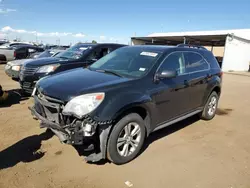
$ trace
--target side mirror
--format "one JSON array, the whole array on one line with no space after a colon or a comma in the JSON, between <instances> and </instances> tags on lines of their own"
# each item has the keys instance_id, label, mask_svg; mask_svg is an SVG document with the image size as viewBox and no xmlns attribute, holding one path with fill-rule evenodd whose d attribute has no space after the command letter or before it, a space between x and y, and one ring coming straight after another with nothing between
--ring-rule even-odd
<instances>
[{"instance_id":1,"label":"side mirror","mask_svg":"<svg viewBox=\"0 0 250 188\"><path fill-rule=\"evenodd\" d=\"M177 76L177 71L171 71L165 70L163 71L155 76L157 77L155 78L160 79L173 78Z\"/></svg>"}]
</instances>

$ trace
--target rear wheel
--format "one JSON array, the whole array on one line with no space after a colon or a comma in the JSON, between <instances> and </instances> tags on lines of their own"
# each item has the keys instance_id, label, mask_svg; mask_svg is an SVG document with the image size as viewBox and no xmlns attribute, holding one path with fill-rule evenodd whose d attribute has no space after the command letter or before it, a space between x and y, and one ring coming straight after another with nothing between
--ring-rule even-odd
<instances>
[{"instance_id":1,"label":"rear wheel","mask_svg":"<svg viewBox=\"0 0 250 188\"><path fill-rule=\"evenodd\" d=\"M217 108L218 104L219 97L217 93L215 91L211 93L209 97L205 106L201 115L201 118L205 120L209 120L213 119L216 113Z\"/></svg>"},{"instance_id":2,"label":"rear wheel","mask_svg":"<svg viewBox=\"0 0 250 188\"><path fill-rule=\"evenodd\" d=\"M145 127L143 119L137 114L133 113L127 115L120 120L114 127L109 138L108 143L107 152L107 156L109 160L116 164L123 164L128 162L132 160L137 156L141 149L143 145L146 131L145 132Z\"/></svg>"}]
</instances>

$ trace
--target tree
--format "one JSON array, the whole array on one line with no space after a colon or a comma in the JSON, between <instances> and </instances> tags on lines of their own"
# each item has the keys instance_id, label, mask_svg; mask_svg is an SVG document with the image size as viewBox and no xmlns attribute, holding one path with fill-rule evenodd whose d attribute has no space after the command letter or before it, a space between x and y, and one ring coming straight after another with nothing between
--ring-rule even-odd
<instances>
[{"instance_id":1,"label":"tree","mask_svg":"<svg viewBox=\"0 0 250 188\"><path fill-rule=\"evenodd\" d=\"M92 43L96 44L97 42L98 41L92 40Z\"/></svg>"}]
</instances>

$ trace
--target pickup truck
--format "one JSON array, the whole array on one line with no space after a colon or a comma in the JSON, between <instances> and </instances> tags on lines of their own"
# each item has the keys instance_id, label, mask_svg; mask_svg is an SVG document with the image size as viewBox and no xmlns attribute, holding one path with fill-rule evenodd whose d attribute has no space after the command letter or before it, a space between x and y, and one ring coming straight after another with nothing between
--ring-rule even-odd
<instances>
[{"instance_id":1,"label":"pickup truck","mask_svg":"<svg viewBox=\"0 0 250 188\"><path fill-rule=\"evenodd\" d=\"M15 50L13 49L0 49L0 63L7 63L5 62L10 61L16 59L15 57L16 53L15 55Z\"/></svg>"},{"instance_id":2,"label":"pickup truck","mask_svg":"<svg viewBox=\"0 0 250 188\"><path fill-rule=\"evenodd\" d=\"M24 59L28 57L32 54L36 52L43 52L44 50L44 49L39 47L27 44L23 44L19 45L14 45L7 48L0 48L0 63L8 63L6 62L11 61L17 59Z\"/></svg>"}]
</instances>

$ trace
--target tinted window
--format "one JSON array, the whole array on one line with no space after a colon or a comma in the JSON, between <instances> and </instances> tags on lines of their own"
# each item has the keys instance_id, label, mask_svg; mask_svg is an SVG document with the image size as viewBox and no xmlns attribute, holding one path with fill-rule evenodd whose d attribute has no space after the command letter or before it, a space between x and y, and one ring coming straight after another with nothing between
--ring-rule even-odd
<instances>
[{"instance_id":1,"label":"tinted window","mask_svg":"<svg viewBox=\"0 0 250 188\"><path fill-rule=\"evenodd\" d=\"M141 77L147 73L151 68L160 56L162 54L154 51L149 51L146 49L138 47L123 47L125 48L120 48L110 53L99 60L90 66L91 71L92 70L109 70L120 74L126 77L126 76L131 77Z\"/></svg>"},{"instance_id":2,"label":"tinted window","mask_svg":"<svg viewBox=\"0 0 250 188\"><path fill-rule=\"evenodd\" d=\"M208 64L207 63L202 56L197 53L190 52L186 52L185 54L186 66L188 72L193 72L205 70L209 68Z\"/></svg>"},{"instance_id":3,"label":"tinted window","mask_svg":"<svg viewBox=\"0 0 250 188\"><path fill-rule=\"evenodd\" d=\"M182 52L175 52L171 54L164 60L164 61L160 67L159 70L159 72L166 71L164 70L173 71L177 71L178 75L183 74L186 72L184 56Z\"/></svg>"}]
</instances>

